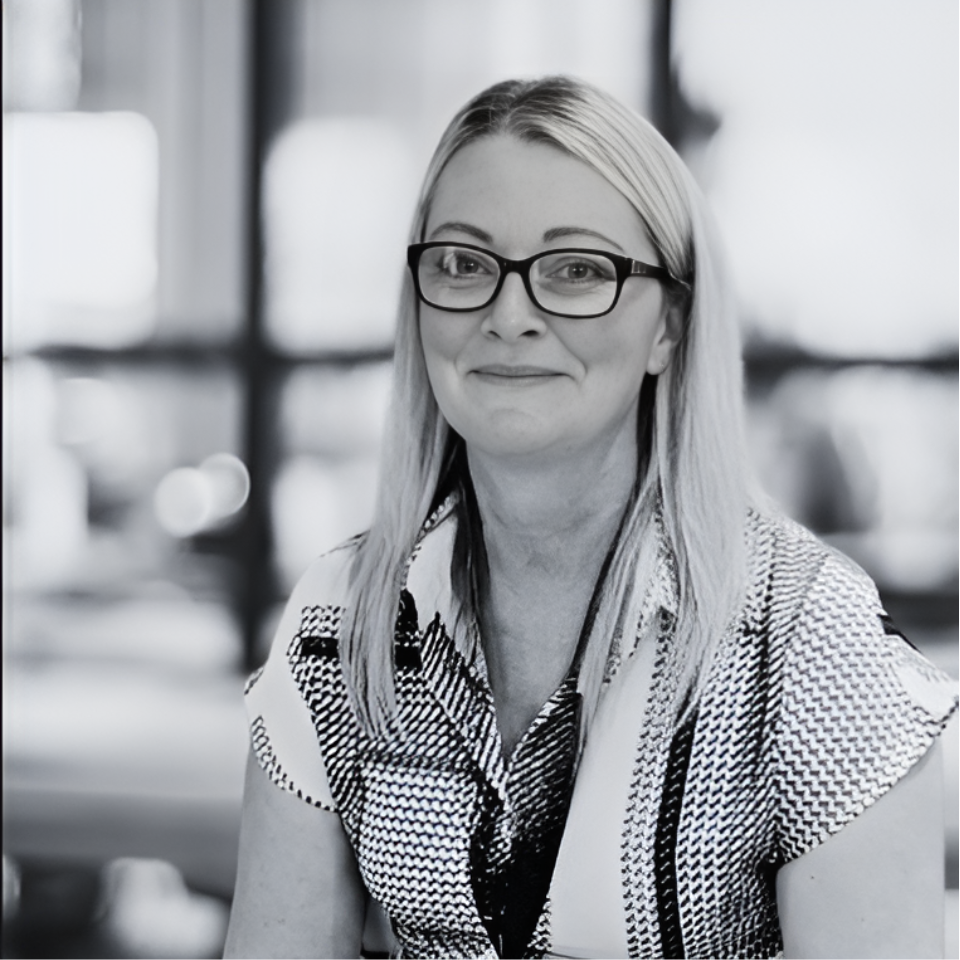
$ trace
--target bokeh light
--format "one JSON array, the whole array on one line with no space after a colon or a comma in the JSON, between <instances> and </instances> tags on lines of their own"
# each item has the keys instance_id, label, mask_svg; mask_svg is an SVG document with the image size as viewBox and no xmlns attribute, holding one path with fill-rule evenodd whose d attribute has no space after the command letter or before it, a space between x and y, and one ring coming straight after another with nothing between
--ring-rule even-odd
<instances>
[{"instance_id":1,"label":"bokeh light","mask_svg":"<svg viewBox=\"0 0 960 960\"><path fill-rule=\"evenodd\" d=\"M241 460L230 453L220 453L209 456L197 467L179 467L168 472L158 484L154 496L154 508L157 520L166 532L175 537L186 538L211 529L238 513L246 502L250 489L249 473Z\"/></svg>"}]
</instances>

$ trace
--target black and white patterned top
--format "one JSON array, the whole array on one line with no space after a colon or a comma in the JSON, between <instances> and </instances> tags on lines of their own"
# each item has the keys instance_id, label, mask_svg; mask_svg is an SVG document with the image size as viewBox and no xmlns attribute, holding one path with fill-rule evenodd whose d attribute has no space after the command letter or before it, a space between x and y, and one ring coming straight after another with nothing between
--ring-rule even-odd
<instances>
[{"instance_id":1,"label":"black and white patterned top","mask_svg":"<svg viewBox=\"0 0 960 960\"><path fill-rule=\"evenodd\" d=\"M456 520L449 501L428 523L409 566L395 635L399 715L393 734L368 738L351 712L336 649L352 546L346 545L319 559L297 587L265 667L250 679L247 696L256 755L273 782L317 806L339 813L368 891L389 919L402 957L568 956L695 957L776 957L782 950L775 897L775 871L835 833L885 793L926 752L956 707L954 683L927 662L895 631L863 571L790 521L752 514L747 528L751 576L743 610L722 641L697 711L677 730L670 717L677 676L672 628L676 611L676 585L670 556L661 543L658 574L633 597L637 642L622 649L604 687L567 809L572 693L568 680L552 696L505 764L482 654L459 632L448 575ZM515 910L506 942L496 914Z\"/></svg>"}]
</instances>

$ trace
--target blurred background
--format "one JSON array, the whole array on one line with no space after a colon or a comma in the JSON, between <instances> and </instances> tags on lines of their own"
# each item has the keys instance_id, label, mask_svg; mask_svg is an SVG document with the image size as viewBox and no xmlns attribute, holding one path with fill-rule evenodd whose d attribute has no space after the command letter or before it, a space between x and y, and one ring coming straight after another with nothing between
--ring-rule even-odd
<instances>
[{"instance_id":1,"label":"blurred background","mask_svg":"<svg viewBox=\"0 0 960 960\"><path fill-rule=\"evenodd\" d=\"M752 455L764 485L789 513L858 560L877 579L890 613L934 661L957 676L958 524L958 6L952 0L181 0L6 0L3 6L4 626L3 955L11 957L178 957L219 955L233 881L246 732L240 694L244 674L262 661L286 593L313 557L368 522L390 369L393 310L419 177L446 121L469 96L504 76L572 72L601 85L651 118L691 164L719 219L743 311ZM948 956L956 956L957 723L946 735ZM378 284L367 283L369 259L382 265Z\"/></svg>"}]
</instances>

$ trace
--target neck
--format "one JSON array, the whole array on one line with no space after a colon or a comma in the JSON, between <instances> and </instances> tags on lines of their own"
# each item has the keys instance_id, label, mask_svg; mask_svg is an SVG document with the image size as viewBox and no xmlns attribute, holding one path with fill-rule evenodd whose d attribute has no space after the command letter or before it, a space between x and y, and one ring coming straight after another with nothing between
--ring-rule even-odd
<instances>
[{"instance_id":1,"label":"neck","mask_svg":"<svg viewBox=\"0 0 960 960\"><path fill-rule=\"evenodd\" d=\"M484 532L484 541L491 570L505 573L518 568L551 574L595 565L597 556L602 557L612 540L635 483L637 467L636 443L615 444L563 464L492 459L468 450L470 471Z\"/></svg>"},{"instance_id":2,"label":"neck","mask_svg":"<svg viewBox=\"0 0 960 960\"><path fill-rule=\"evenodd\" d=\"M505 757L509 756L542 707L571 668L595 585L633 488L637 467L637 443L626 436L602 449L583 452L563 463L546 464L502 458L490 459L468 449L468 460L483 531L488 576L481 590L476 611Z\"/></svg>"}]
</instances>

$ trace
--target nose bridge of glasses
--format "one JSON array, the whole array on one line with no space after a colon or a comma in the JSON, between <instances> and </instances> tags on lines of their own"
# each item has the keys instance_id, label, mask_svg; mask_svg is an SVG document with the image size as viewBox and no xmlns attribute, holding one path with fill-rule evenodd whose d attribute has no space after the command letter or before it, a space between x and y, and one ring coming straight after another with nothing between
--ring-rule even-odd
<instances>
[{"instance_id":1,"label":"nose bridge of glasses","mask_svg":"<svg viewBox=\"0 0 960 960\"><path fill-rule=\"evenodd\" d=\"M501 285L506 285L508 273L517 273L519 279L531 306L541 310L543 306L538 299L534 281L533 270L536 265L545 255L541 253L519 260L504 259L501 268Z\"/></svg>"},{"instance_id":2,"label":"nose bridge of glasses","mask_svg":"<svg viewBox=\"0 0 960 960\"><path fill-rule=\"evenodd\" d=\"M536 299L530 278L530 267L536 257L517 260L499 257L498 262L499 274L497 288L491 307L491 321L498 325L505 323L510 327L527 326L542 308ZM511 278L509 274L516 274L516 278Z\"/></svg>"}]
</instances>

